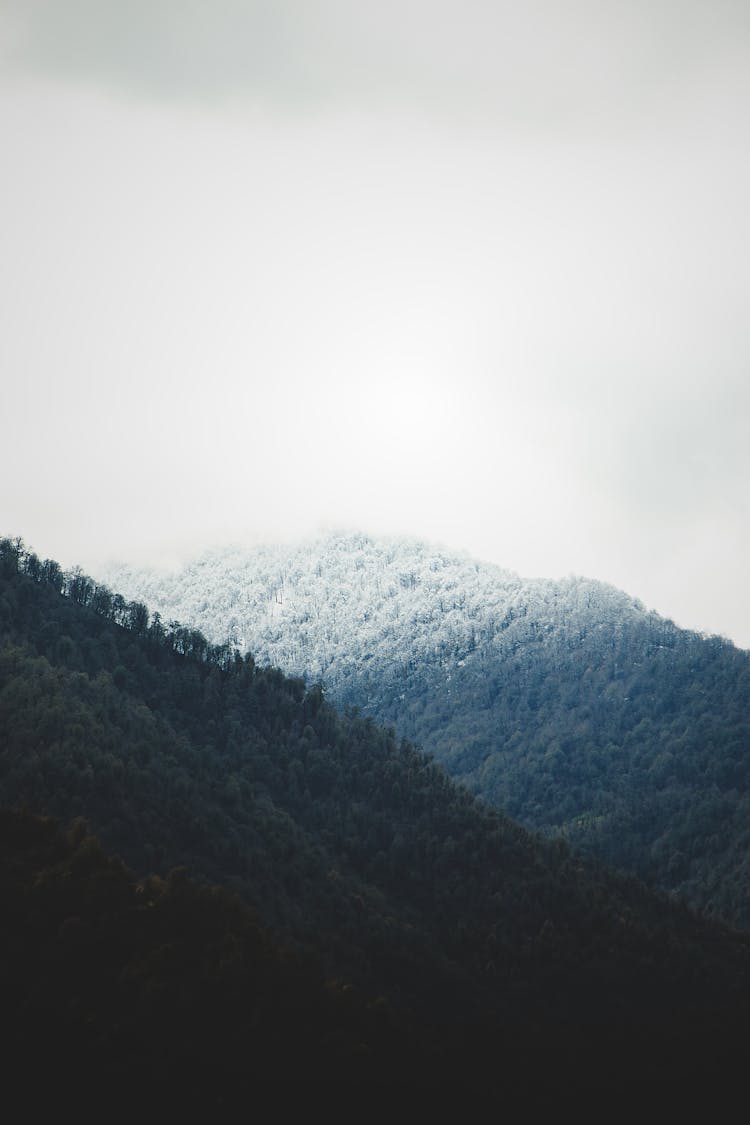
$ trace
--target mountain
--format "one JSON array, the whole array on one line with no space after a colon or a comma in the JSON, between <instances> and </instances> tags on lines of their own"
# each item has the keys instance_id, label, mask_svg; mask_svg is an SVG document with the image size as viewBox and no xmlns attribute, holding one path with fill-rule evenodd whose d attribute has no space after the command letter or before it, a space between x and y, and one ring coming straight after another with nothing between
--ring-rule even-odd
<instances>
[{"instance_id":1,"label":"mountain","mask_svg":"<svg viewBox=\"0 0 750 1125\"><path fill-rule=\"evenodd\" d=\"M215 551L172 573L112 567L103 577L128 596L143 599L165 617L188 621L213 640L251 649L259 662L275 665L312 683L320 679L333 702L358 706L431 752L453 777L531 829L563 836L575 847L679 897L693 907L742 926L750 926L750 655L720 637L707 637L679 628L613 587L589 579L524 579L500 568L415 541L374 539L361 535L331 535L298 545Z\"/></svg>"},{"instance_id":2,"label":"mountain","mask_svg":"<svg viewBox=\"0 0 750 1125\"><path fill-rule=\"evenodd\" d=\"M301 1080L305 1054L324 1082L358 1081L437 1088L456 1083L460 1098L482 1095L499 1106L551 1107L668 1098L674 1107L705 1096L715 1103L744 1081L743 1053L750 1022L750 944L746 936L718 926L571 852L565 843L530 834L453 782L420 750L363 715L339 713L312 687L178 625L168 629L147 608L6 540L0 542L0 804L27 808L26 819L1 818L0 894L13 923L4 939L5 1029L24 1023L22 1059L69 1059L66 1035L122 1082L145 1066L150 1084L162 1066L205 1096L219 1075L249 1097L264 1068L252 1052L258 1027L231 995L251 998L258 974L271 976L269 998L287 996L267 1048L281 1079ZM129 876L74 824L65 838L30 816L86 817L102 841L134 870ZM251 918L220 895L188 890L183 864L200 880L221 884L254 908ZM228 1051L224 1072L219 1047L211 1047L205 1020ZM364 1063L346 1062L353 1040Z\"/></svg>"}]
</instances>

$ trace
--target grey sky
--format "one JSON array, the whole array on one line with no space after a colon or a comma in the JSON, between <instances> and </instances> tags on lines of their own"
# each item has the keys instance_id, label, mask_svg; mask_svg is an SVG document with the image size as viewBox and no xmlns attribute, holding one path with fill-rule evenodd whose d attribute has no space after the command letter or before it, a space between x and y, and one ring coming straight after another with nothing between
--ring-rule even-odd
<instances>
[{"instance_id":1,"label":"grey sky","mask_svg":"<svg viewBox=\"0 0 750 1125\"><path fill-rule=\"evenodd\" d=\"M744 578L750 545L749 183L750 9L746 2L401 3L49 0L0 0L0 308L0 532L20 533L41 552L94 569L101 556L161 560L222 540L298 535L331 524L414 533L460 546L528 574L584 573L614 582L687 627L724 633L750 648L750 606Z\"/></svg>"},{"instance_id":2,"label":"grey sky","mask_svg":"<svg viewBox=\"0 0 750 1125\"><path fill-rule=\"evenodd\" d=\"M201 99L242 95L312 106L319 100L405 104L409 100L439 112L465 109L507 119L513 116L557 122L568 116L593 119L604 113L617 118L653 109L653 102L699 80L743 44L748 30L748 10L743 0L628 0L529 0L523 5L486 0L383 0L376 5L347 0L51 0L4 0L14 56L21 66L111 85L118 83L139 94Z\"/></svg>"}]
</instances>

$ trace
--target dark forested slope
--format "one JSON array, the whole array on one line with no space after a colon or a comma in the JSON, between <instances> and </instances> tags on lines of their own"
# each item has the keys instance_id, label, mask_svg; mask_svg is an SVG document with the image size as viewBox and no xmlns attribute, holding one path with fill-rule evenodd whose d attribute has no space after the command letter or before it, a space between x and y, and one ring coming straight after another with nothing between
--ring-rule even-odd
<instances>
[{"instance_id":1,"label":"dark forested slope","mask_svg":"<svg viewBox=\"0 0 750 1125\"><path fill-rule=\"evenodd\" d=\"M713 915L750 926L750 656L725 640L680 629L614 588L586 579L532 580L419 543L335 535L299 546L215 552L171 575L116 568L118 588L204 630L213 640L232 638L251 647L256 656L312 681L321 677L334 702L359 706L432 752L454 777L528 827L565 837L574 845Z\"/></svg>"},{"instance_id":2,"label":"dark forested slope","mask_svg":"<svg viewBox=\"0 0 750 1125\"><path fill-rule=\"evenodd\" d=\"M382 1004L368 1004L352 990L324 980L315 964L280 947L249 907L219 888L193 884L179 867L165 881L155 876L139 880L118 860L107 856L79 820L64 834L51 820L0 808L0 900L4 918L0 933L0 1032L4 1046L1 1068L4 1104L23 1105L25 1117L43 1107L57 1116L72 1107L116 1119L126 1107L146 1121L180 1112L225 1113L249 1105L267 1083L330 1083L346 1073L354 1081L373 1083L380 1071L396 1080L424 1072L424 1060L409 1042L408 1027L397 1022Z\"/></svg>"},{"instance_id":3,"label":"dark forested slope","mask_svg":"<svg viewBox=\"0 0 750 1125\"><path fill-rule=\"evenodd\" d=\"M470 1089L554 1098L579 1091L648 1091L734 1082L747 1027L748 947L746 939L710 925L647 892L642 885L575 857L565 844L534 837L457 786L419 750L361 715L336 713L319 691L221 647L211 647L196 630L165 627L139 603L131 603L4 540L0 545L0 800L62 818L85 815L104 842L141 875L187 865L196 875L240 892L279 941L316 964L325 979L349 982L381 1013L392 1013L398 1033L419 1046L408 1058L443 1059L434 1073L456 1073Z\"/></svg>"}]
</instances>

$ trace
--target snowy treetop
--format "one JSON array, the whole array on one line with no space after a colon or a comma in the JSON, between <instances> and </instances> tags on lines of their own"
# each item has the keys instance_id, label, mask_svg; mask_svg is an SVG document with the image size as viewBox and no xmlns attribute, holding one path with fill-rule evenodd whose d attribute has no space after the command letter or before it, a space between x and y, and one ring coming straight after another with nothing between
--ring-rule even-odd
<instances>
[{"instance_id":1,"label":"snowy treetop","mask_svg":"<svg viewBox=\"0 0 750 1125\"><path fill-rule=\"evenodd\" d=\"M547 633L551 640L559 628L584 632L646 615L641 604L615 588L587 579L572 577L561 580L525 579L510 571L417 540L336 533L299 543L209 551L176 571L166 572L113 564L100 578L126 597L142 600L165 621L175 619L201 630L214 644L228 641L254 654L256 660L334 687L355 668L383 674L387 668L424 659L447 670L488 645L497 648Z\"/></svg>"}]
</instances>

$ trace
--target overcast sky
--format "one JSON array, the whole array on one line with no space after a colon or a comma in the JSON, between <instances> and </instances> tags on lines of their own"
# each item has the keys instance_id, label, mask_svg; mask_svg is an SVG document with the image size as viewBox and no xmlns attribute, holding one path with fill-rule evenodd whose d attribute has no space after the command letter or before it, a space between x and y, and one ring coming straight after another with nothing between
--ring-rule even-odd
<instances>
[{"instance_id":1,"label":"overcast sky","mask_svg":"<svg viewBox=\"0 0 750 1125\"><path fill-rule=\"evenodd\" d=\"M0 0L0 533L22 535L38 552L95 572L102 558L162 563L223 542L297 537L327 527L410 533L467 550L527 575L583 574L613 582L685 627L724 634L750 649L750 315L750 157L750 4L745 0L445 0Z\"/></svg>"}]
</instances>

